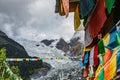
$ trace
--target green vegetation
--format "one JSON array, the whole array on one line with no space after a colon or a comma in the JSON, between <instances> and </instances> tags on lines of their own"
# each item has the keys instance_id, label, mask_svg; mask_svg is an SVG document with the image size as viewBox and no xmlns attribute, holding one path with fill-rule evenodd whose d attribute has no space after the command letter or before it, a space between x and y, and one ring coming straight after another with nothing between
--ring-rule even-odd
<instances>
[{"instance_id":1,"label":"green vegetation","mask_svg":"<svg viewBox=\"0 0 120 80\"><path fill-rule=\"evenodd\" d=\"M0 80L14 80L14 79L19 77L20 80L19 69L17 66L13 66L11 68L9 66L8 62L6 61L6 49L5 48L3 48L0 50ZM10 69L9 69L10 68Z\"/></svg>"}]
</instances>

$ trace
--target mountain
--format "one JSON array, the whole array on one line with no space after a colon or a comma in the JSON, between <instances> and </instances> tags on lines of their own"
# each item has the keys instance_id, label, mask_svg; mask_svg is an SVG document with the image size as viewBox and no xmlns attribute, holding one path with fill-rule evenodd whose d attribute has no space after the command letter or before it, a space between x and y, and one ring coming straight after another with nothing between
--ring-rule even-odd
<instances>
[{"instance_id":1,"label":"mountain","mask_svg":"<svg viewBox=\"0 0 120 80\"><path fill-rule=\"evenodd\" d=\"M83 53L83 48L82 50L84 42L83 39L82 41L80 35L77 34L80 32L78 32L73 35L73 37L69 40L71 41L66 41L62 38L58 39L47 39L41 40L41 39L36 41L32 40L15 37L13 39L18 42L25 47L25 49L31 57L32 56L36 56L42 58L53 58L53 60L42 60L45 62L50 64L52 68L51 67L50 71L47 73L43 71L46 71L46 69L40 69L40 71L35 73L32 75L31 74L31 79L36 80L50 80L55 79L55 80L59 79L62 80L66 79L71 76L70 75L74 77L74 74L76 74L75 77L78 73L79 76L83 75L81 73L81 69L79 65L79 60L72 60L68 58L69 59L57 60L56 59L56 58L61 57L61 58L80 55ZM73 67L74 68L76 67L75 71L72 71ZM77 71L79 67L80 70L77 73Z\"/></svg>"},{"instance_id":2,"label":"mountain","mask_svg":"<svg viewBox=\"0 0 120 80\"><path fill-rule=\"evenodd\" d=\"M29 56L23 46L21 45L15 41L9 38L6 34L1 31L0 32L0 50L2 48L6 48L6 54L7 58L33 58ZM30 62L24 62L26 61L18 62L9 62L10 66L18 66L19 68L21 77L24 79L28 78L28 77L34 73L36 69L40 69L45 68L48 70L46 71L50 70L51 66L49 64L45 63L41 60L42 61Z\"/></svg>"},{"instance_id":3,"label":"mountain","mask_svg":"<svg viewBox=\"0 0 120 80\"><path fill-rule=\"evenodd\" d=\"M41 41L40 43L42 43L46 45L47 46L54 47L58 49L63 51L64 53L65 51L65 55L76 56L81 55L83 53L84 45L84 38L83 40L84 36L83 38L83 32L81 31L76 31L73 36L68 43L67 41L66 41L62 38L54 40L53 39L49 40L46 39ZM54 45L51 44L54 43Z\"/></svg>"}]
</instances>

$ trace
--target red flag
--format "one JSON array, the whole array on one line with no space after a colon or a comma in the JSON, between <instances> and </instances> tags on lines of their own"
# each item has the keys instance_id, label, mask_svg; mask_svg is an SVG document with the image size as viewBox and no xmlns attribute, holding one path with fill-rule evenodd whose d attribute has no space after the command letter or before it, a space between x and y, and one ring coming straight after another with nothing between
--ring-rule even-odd
<instances>
[{"instance_id":1,"label":"red flag","mask_svg":"<svg viewBox=\"0 0 120 80\"><path fill-rule=\"evenodd\" d=\"M98 64L98 45L95 45L94 52L94 66L97 66Z\"/></svg>"},{"instance_id":2,"label":"red flag","mask_svg":"<svg viewBox=\"0 0 120 80\"><path fill-rule=\"evenodd\" d=\"M93 13L91 18L90 19L90 20L87 25L88 25L88 26L90 29L90 33L92 38L95 38L98 34L103 26L107 18L105 12L105 8L104 1L103 0L99 0L97 3L97 5Z\"/></svg>"}]
</instances>

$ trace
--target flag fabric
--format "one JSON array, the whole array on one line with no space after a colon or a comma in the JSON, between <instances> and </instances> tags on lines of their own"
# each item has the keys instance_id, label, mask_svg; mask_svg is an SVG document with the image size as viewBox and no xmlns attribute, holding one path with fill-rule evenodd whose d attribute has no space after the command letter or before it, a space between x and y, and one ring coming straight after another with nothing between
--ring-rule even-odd
<instances>
[{"instance_id":1,"label":"flag fabric","mask_svg":"<svg viewBox=\"0 0 120 80\"><path fill-rule=\"evenodd\" d=\"M90 35L90 31L88 26L85 32L85 47L91 44L93 40L91 36Z\"/></svg>"},{"instance_id":2,"label":"flag fabric","mask_svg":"<svg viewBox=\"0 0 120 80\"><path fill-rule=\"evenodd\" d=\"M119 46L120 44L120 38L117 32L116 35L116 41Z\"/></svg>"},{"instance_id":3,"label":"flag fabric","mask_svg":"<svg viewBox=\"0 0 120 80\"><path fill-rule=\"evenodd\" d=\"M98 64L98 45L95 45L94 50L94 66L97 66Z\"/></svg>"},{"instance_id":4,"label":"flag fabric","mask_svg":"<svg viewBox=\"0 0 120 80\"><path fill-rule=\"evenodd\" d=\"M83 76L85 79L88 75L88 67L84 67Z\"/></svg>"},{"instance_id":5,"label":"flag fabric","mask_svg":"<svg viewBox=\"0 0 120 80\"><path fill-rule=\"evenodd\" d=\"M63 7L66 17L68 17L69 13L69 0L62 0Z\"/></svg>"},{"instance_id":6,"label":"flag fabric","mask_svg":"<svg viewBox=\"0 0 120 80\"><path fill-rule=\"evenodd\" d=\"M90 29L90 33L92 38L95 38L98 34L103 26L107 18L106 16L105 9L104 0L98 0L97 3L97 5L89 21L87 25ZM81 1L80 0L80 2L81 2Z\"/></svg>"},{"instance_id":7,"label":"flag fabric","mask_svg":"<svg viewBox=\"0 0 120 80\"><path fill-rule=\"evenodd\" d=\"M115 1L116 0L105 0L106 7L109 14L111 13L112 8Z\"/></svg>"},{"instance_id":8,"label":"flag fabric","mask_svg":"<svg viewBox=\"0 0 120 80\"><path fill-rule=\"evenodd\" d=\"M104 80L110 80L110 64L111 63L107 62L104 67Z\"/></svg>"},{"instance_id":9,"label":"flag fabric","mask_svg":"<svg viewBox=\"0 0 120 80\"><path fill-rule=\"evenodd\" d=\"M81 23L80 20L80 14L79 9L79 5L77 5L77 6L74 13L74 30L77 30L79 27Z\"/></svg>"},{"instance_id":10,"label":"flag fabric","mask_svg":"<svg viewBox=\"0 0 120 80\"><path fill-rule=\"evenodd\" d=\"M108 33L102 38L105 46L107 46L109 43L110 38L110 34Z\"/></svg>"},{"instance_id":11,"label":"flag fabric","mask_svg":"<svg viewBox=\"0 0 120 80\"><path fill-rule=\"evenodd\" d=\"M89 51L85 53L84 58L84 65L86 65L89 61L89 59L90 51Z\"/></svg>"},{"instance_id":12,"label":"flag fabric","mask_svg":"<svg viewBox=\"0 0 120 80\"><path fill-rule=\"evenodd\" d=\"M91 13L90 12L93 8L95 4L94 4L93 0L80 0L80 6L81 18L83 18L89 14L87 13Z\"/></svg>"},{"instance_id":13,"label":"flag fabric","mask_svg":"<svg viewBox=\"0 0 120 80\"><path fill-rule=\"evenodd\" d=\"M117 55L117 72L120 72L120 50L118 50Z\"/></svg>"},{"instance_id":14,"label":"flag fabric","mask_svg":"<svg viewBox=\"0 0 120 80\"><path fill-rule=\"evenodd\" d=\"M102 39L100 39L100 41L98 43L99 50L99 54L103 54L101 55L105 54L105 50L104 43Z\"/></svg>"},{"instance_id":15,"label":"flag fabric","mask_svg":"<svg viewBox=\"0 0 120 80\"><path fill-rule=\"evenodd\" d=\"M89 63L90 66L93 66L94 62L94 47L93 47L90 52Z\"/></svg>"},{"instance_id":16,"label":"flag fabric","mask_svg":"<svg viewBox=\"0 0 120 80\"><path fill-rule=\"evenodd\" d=\"M89 76L91 79L94 75L93 67L94 66L90 65L89 72Z\"/></svg>"},{"instance_id":17,"label":"flag fabric","mask_svg":"<svg viewBox=\"0 0 120 80\"><path fill-rule=\"evenodd\" d=\"M106 49L106 51L104 57L104 64L106 64L110 59L112 55L112 51L110 49Z\"/></svg>"},{"instance_id":18,"label":"flag fabric","mask_svg":"<svg viewBox=\"0 0 120 80\"><path fill-rule=\"evenodd\" d=\"M98 77L98 80L104 80L104 69L101 69Z\"/></svg>"},{"instance_id":19,"label":"flag fabric","mask_svg":"<svg viewBox=\"0 0 120 80\"><path fill-rule=\"evenodd\" d=\"M110 79L113 79L116 75L116 71L117 65L116 61L117 63L116 58L116 53L114 53L110 61Z\"/></svg>"},{"instance_id":20,"label":"flag fabric","mask_svg":"<svg viewBox=\"0 0 120 80\"><path fill-rule=\"evenodd\" d=\"M98 78L100 70L102 69L102 65L99 65L95 73L95 79L93 80L98 80L99 76Z\"/></svg>"}]
</instances>

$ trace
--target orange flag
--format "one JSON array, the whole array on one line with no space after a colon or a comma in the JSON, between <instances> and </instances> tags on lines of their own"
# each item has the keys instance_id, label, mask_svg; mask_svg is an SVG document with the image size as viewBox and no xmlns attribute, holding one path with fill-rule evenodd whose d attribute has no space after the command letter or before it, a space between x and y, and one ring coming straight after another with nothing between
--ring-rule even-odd
<instances>
[{"instance_id":1,"label":"orange flag","mask_svg":"<svg viewBox=\"0 0 120 80\"><path fill-rule=\"evenodd\" d=\"M106 49L106 52L104 58L104 64L108 63L107 62L107 60L108 62L111 57L112 53L110 49Z\"/></svg>"},{"instance_id":2,"label":"orange flag","mask_svg":"<svg viewBox=\"0 0 120 80\"><path fill-rule=\"evenodd\" d=\"M66 17L68 17L69 13L69 0L62 0L62 2L64 10Z\"/></svg>"},{"instance_id":3,"label":"orange flag","mask_svg":"<svg viewBox=\"0 0 120 80\"><path fill-rule=\"evenodd\" d=\"M110 80L110 63L108 62L104 67L104 80Z\"/></svg>"}]
</instances>

